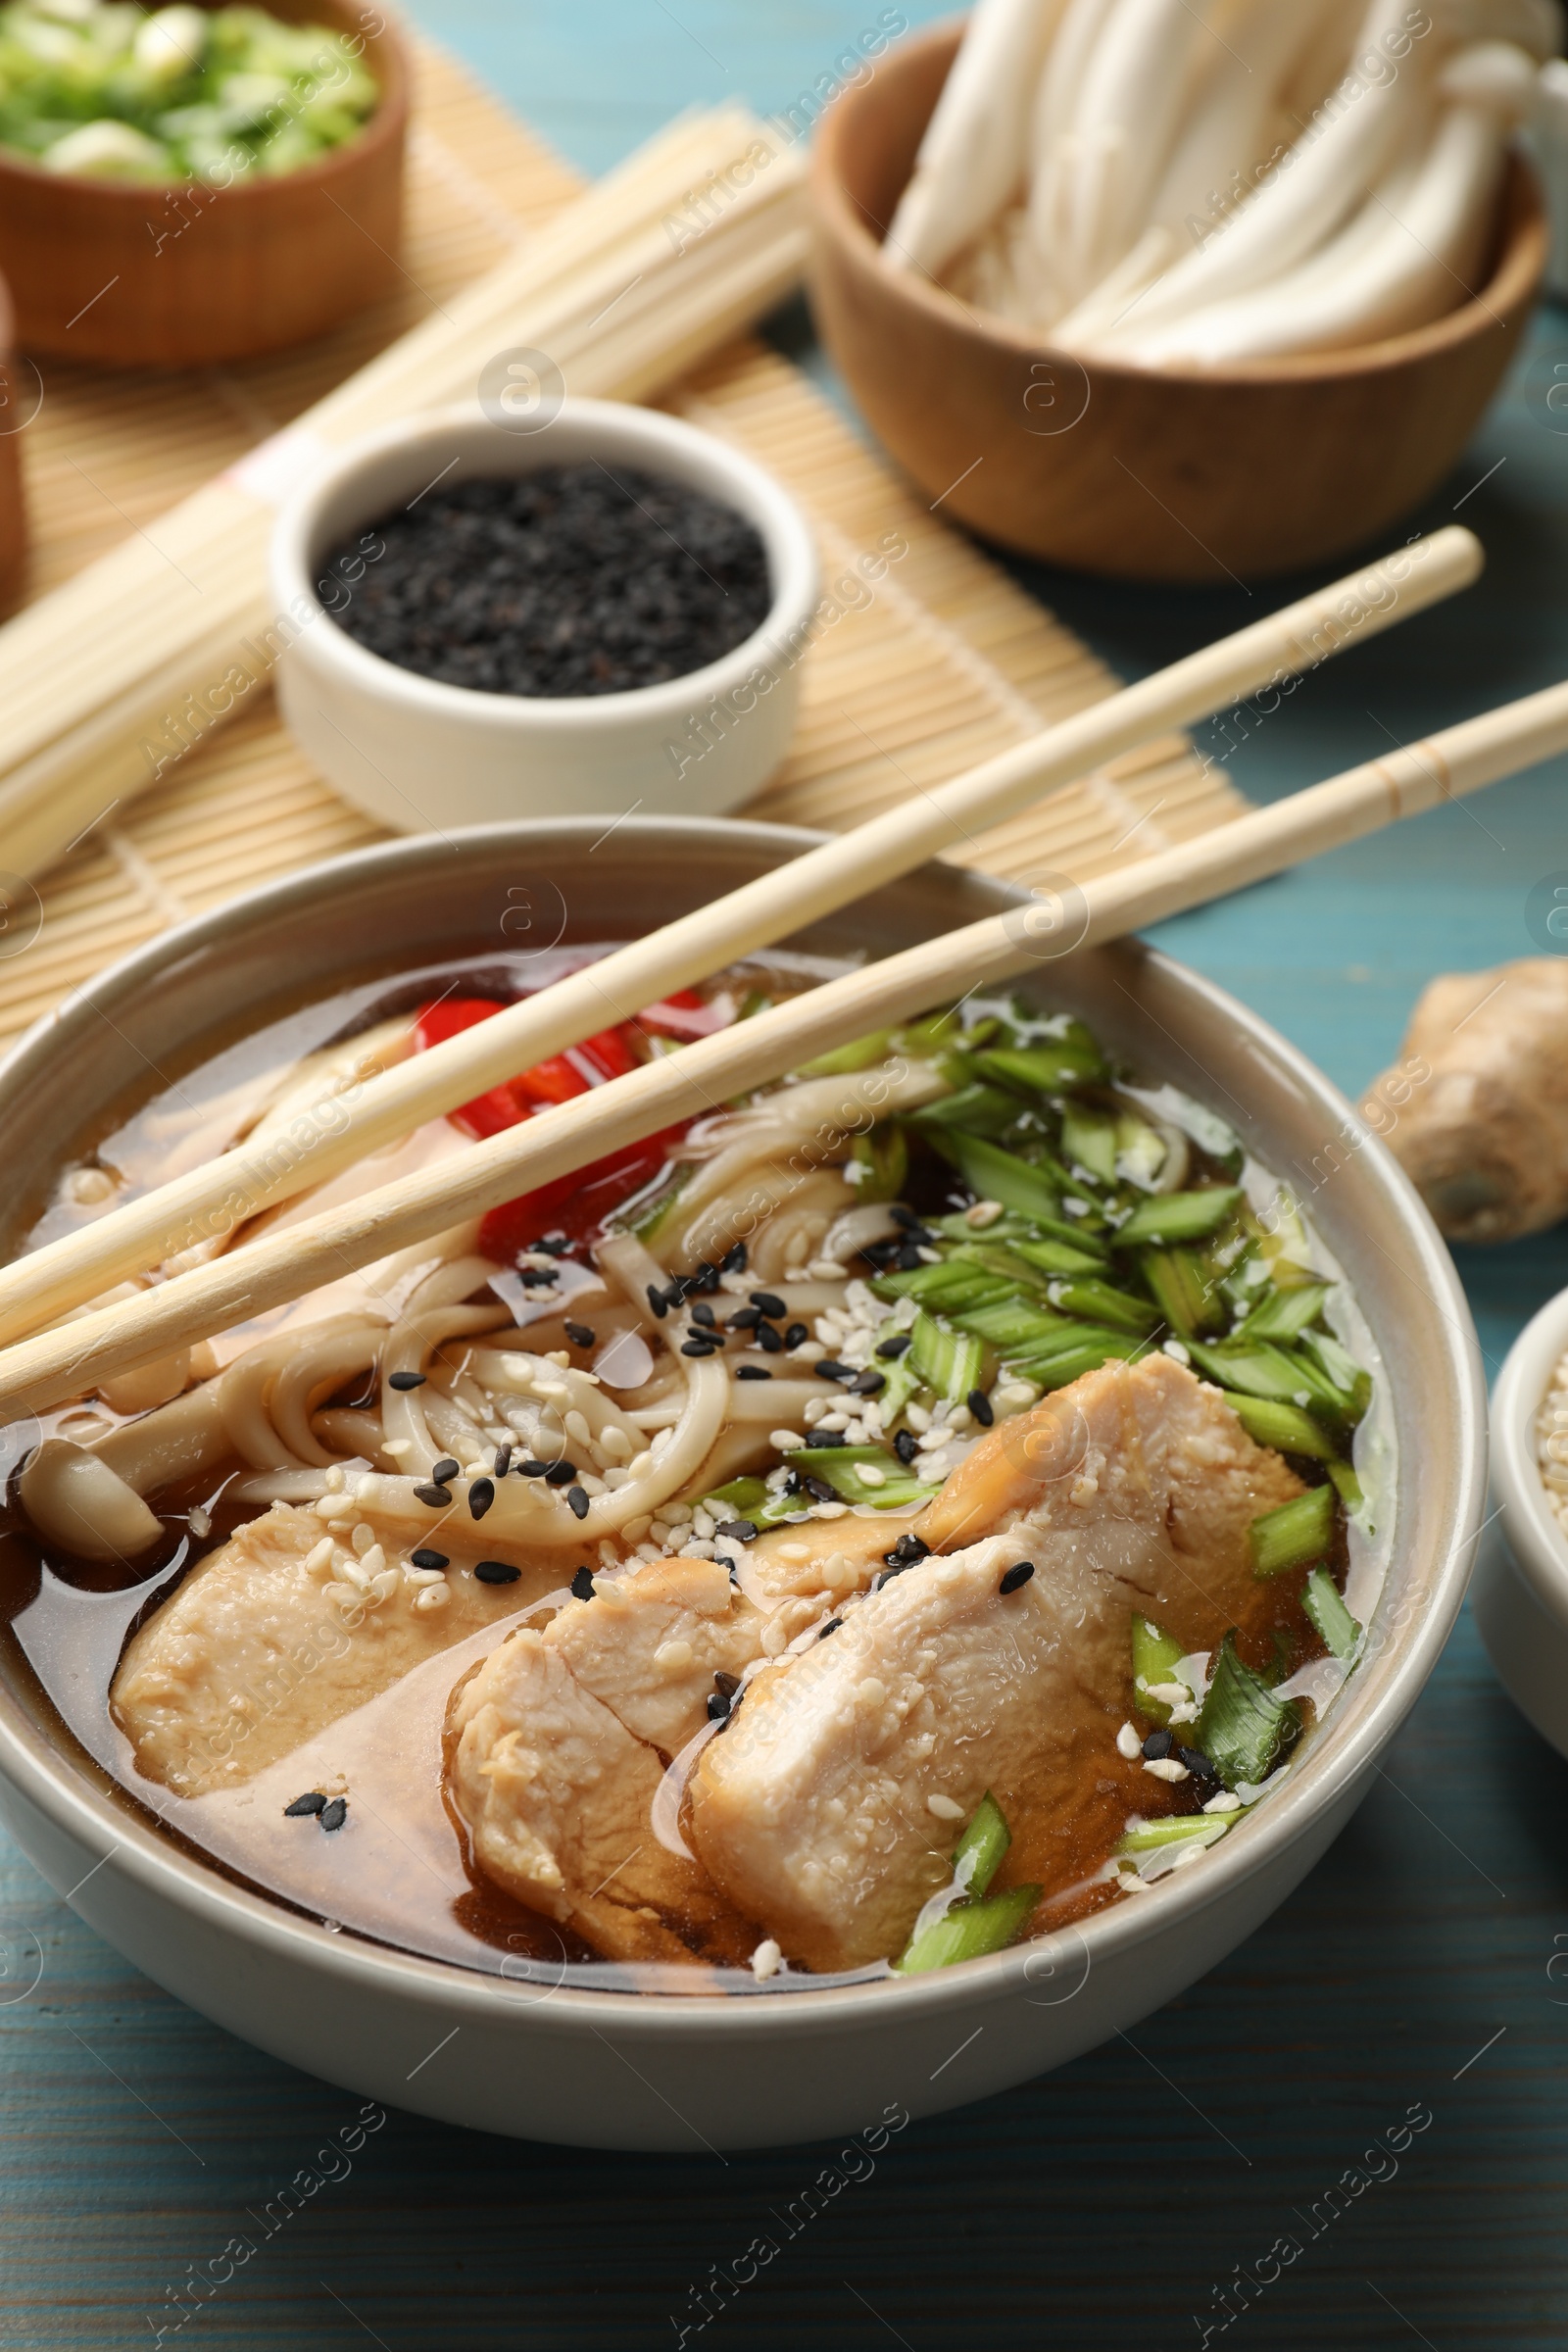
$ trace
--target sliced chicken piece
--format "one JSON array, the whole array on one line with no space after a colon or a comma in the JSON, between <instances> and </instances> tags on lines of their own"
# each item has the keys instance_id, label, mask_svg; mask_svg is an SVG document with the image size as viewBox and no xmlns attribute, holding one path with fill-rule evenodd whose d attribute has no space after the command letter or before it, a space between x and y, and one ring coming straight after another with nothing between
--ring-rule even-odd
<instances>
[{"instance_id":1,"label":"sliced chicken piece","mask_svg":"<svg viewBox=\"0 0 1568 2352\"><path fill-rule=\"evenodd\" d=\"M560 1642L526 1630L502 1642L456 1696L449 1785L481 1870L523 1903L572 1927L609 1959L690 1963L696 1948L738 1963L757 1944L758 1932L735 1918L698 1864L679 1857L660 1843L649 1817L665 1764L657 1749L632 1736L615 1714L578 1681Z\"/></svg>"},{"instance_id":2,"label":"sliced chicken piece","mask_svg":"<svg viewBox=\"0 0 1568 2352\"><path fill-rule=\"evenodd\" d=\"M703 1728L718 1672L738 1677L761 1651L766 1616L734 1592L724 1563L692 1557L653 1563L616 1582L601 1584L591 1600L563 1608L543 1637L586 1691L607 1705L631 1735L672 1757Z\"/></svg>"},{"instance_id":3,"label":"sliced chicken piece","mask_svg":"<svg viewBox=\"0 0 1568 2352\"><path fill-rule=\"evenodd\" d=\"M239 1785L400 1679L410 1668L561 1586L559 1559L535 1564L511 1585L482 1584L455 1558L447 1576L449 1600L438 1608L417 1605L423 1587L410 1581L389 1542L392 1583L383 1599L370 1592L338 1598L350 1590L328 1564L306 1567L329 1532L316 1510L277 1504L202 1561L128 1643L111 1689L115 1719L130 1742L139 1771L185 1796Z\"/></svg>"},{"instance_id":4,"label":"sliced chicken piece","mask_svg":"<svg viewBox=\"0 0 1568 2352\"><path fill-rule=\"evenodd\" d=\"M1095 1373L978 1446L918 1523L935 1553L862 1600L847 1604L839 1633L755 1677L732 1726L705 1750L692 1781L692 1838L715 1885L813 1969L840 1969L898 1954L926 1896L946 1879L954 1833L926 1802L934 1794L969 1814L989 1787L1008 1813L1059 1814L1127 1710L1130 1676L1129 1618L1135 1608L1154 1617L1194 1647L1208 1646L1256 1600L1247 1535L1252 1518L1301 1490L1283 1460L1254 1446L1220 1396L1166 1358ZM1027 1557L1036 1573L1010 1595L1000 1591L1004 1570ZM969 1547L944 1557L934 1547L969 1537Z\"/></svg>"}]
</instances>

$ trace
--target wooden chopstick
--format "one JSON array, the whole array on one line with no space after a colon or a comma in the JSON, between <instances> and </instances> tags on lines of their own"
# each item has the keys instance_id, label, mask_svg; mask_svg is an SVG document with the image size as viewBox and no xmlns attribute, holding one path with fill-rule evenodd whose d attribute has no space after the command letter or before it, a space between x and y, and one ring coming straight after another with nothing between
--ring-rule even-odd
<instances>
[{"instance_id":1,"label":"wooden chopstick","mask_svg":"<svg viewBox=\"0 0 1568 2352\"><path fill-rule=\"evenodd\" d=\"M1449 802L1568 748L1568 683L1475 718L1084 887L1080 907L1036 900L857 971L661 1059L447 1160L246 1247L121 1303L33 1338L0 1354L0 1416L41 1411L123 1372L302 1297L315 1287L430 1237L847 1043L948 1001L1005 982L1073 945L1093 946L1256 881L1410 815Z\"/></svg>"},{"instance_id":2,"label":"wooden chopstick","mask_svg":"<svg viewBox=\"0 0 1568 2352\"><path fill-rule=\"evenodd\" d=\"M0 1343L32 1331L125 1280L312 1186L532 1065L745 956L794 933L1140 744L1307 668L1469 584L1485 562L1477 539L1452 525L1036 735L932 792L905 803L365 1084L351 1104L338 1102L311 1145L291 1156L276 1144L242 1146L0 1270Z\"/></svg>"}]
</instances>

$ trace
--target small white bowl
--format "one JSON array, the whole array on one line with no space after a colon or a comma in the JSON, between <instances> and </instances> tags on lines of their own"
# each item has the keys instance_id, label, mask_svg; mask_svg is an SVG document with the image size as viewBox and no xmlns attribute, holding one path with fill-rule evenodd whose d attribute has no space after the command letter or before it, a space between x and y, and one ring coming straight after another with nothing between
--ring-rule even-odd
<instances>
[{"instance_id":1,"label":"small white bowl","mask_svg":"<svg viewBox=\"0 0 1568 2352\"><path fill-rule=\"evenodd\" d=\"M1497 1674L1522 1712L1551 1745L1568 1757L1568 1537L1555 1517L1543 1483L1536 1448L1536 1419L1555 1366L1568 1346L1568 1294L1565 1290L1546 1304L1526 1327L1508 1355L1494 1392L1491 1416L1491 1502L1472 1592L1477 1623Z\"/></svg>"},{"instance_id":2,"label":"small white bowl","mask_svg":"<svg viewBox=\"0 0 1568 2352\"><path fill-rule=\"evenodd\" d=\"M278 689L283 720L327 782L366 812L402 833L548 815L715 814L759 791L786 756L797 714L800 660L819 592L813 539L800 512L769 474L714 437L662 414L630 405L568 398L542 427L519 433L466 406L408 420L353 443L302 485L279 515L272 542L271 578L275 610L303 626L279 661ZM511 476L592 458L686 483L742 514L762 536L774 598L764 624L719 661L661 685L598 697L529 698L482 692L432 681L368 652L334 621L318 589L324 560L371 523L437 483Z\"/></svg>"}]
</instances>

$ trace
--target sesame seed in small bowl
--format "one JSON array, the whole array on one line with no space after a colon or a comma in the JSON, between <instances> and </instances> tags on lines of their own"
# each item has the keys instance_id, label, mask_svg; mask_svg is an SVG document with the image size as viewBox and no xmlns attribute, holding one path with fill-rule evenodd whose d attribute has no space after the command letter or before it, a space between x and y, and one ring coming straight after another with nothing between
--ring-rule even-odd
<instances>
[{"instance_id":1,"label":"sesame seed in small bowl","mask_svg":"<svg viewBox=\"0 0 1568 2352\"><path fill-rule=\"evenodd\" d=\"M1474 1589L1476 1619L1497 1673L1523 1713L1549 1743L1568 1756L1568 1290L1544 1305L1515 1342L1496 1384L1492 1404L1492 1511L1482 1543Z\"/></svg>"},{"instance_id":2,"label":"sesame seed in small bowl","mask_svg":"<svg viewBox=\"0 0 1568 2352\"><path fill-rule=\"evenodd\" d=\"M469 406L409 420L351 444L303 486L279 517L272 548L272 595L295 633L279 664L281 714L319 771L347 799L403 833L540 815L718 814L757 792L783 760L795 726L800 669L819 591L815 548L803 514L768 473L716 437L663 414L624 404L564 398L543 426L521 433Z\"/></svg>"}]
</instances>

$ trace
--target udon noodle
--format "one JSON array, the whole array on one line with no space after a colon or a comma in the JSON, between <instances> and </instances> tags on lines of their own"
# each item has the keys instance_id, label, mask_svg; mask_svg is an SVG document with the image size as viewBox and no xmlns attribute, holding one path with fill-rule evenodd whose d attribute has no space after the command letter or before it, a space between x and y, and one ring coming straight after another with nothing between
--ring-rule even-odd
<instances>
[{"instance_id":1,"label":"udon noodle","mask_svg":"<svg viewBox=\"0 0 1568 2352\"><path fill-rule=\"evenodd\" d=\"M1365 1328L1292 1200L1210 1112L1113 1064L1078 1020L1001 1001L972 1003L858 1046L208 1345L120 1377L14 1440L5 1570L13 1636L76 1740L121 1792L220 1867L337 1926L483 1969L574 1971L585 1982L781 1988L961 1962L1148 1890L1244 1827L1354 1666L1381 1574L1368 1483L1385 1450ZM33 1239L43 1241L251 1135L305 1133L356 1079L498 1009L512 976L451 966L312 1008L214 1056L66 1169ZM782 956L735 970L532 1070L208 1250L224 1248L491 1134L808 982L816 968Z\"/></svg>"}]
</instances>

